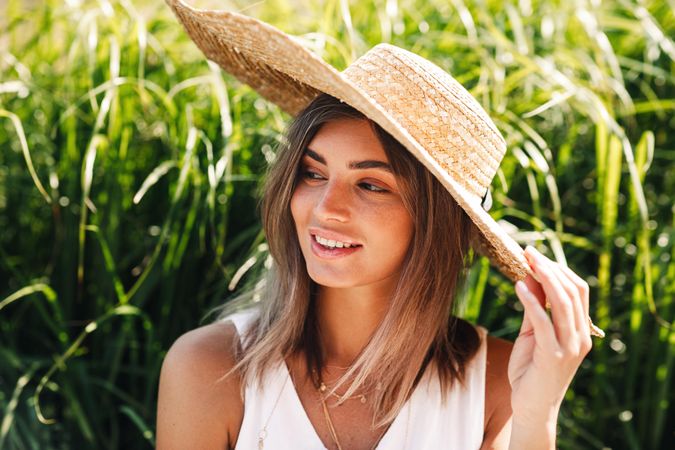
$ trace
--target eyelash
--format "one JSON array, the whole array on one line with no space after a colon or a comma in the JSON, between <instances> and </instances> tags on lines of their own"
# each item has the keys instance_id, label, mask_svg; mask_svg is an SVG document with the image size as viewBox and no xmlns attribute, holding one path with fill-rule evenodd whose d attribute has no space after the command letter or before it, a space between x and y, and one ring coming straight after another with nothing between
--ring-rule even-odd
<instances>
[{"instance_id":1,"label":"eyelash","mask_svg":"<svg viewBox=\"0 0 675 450\"><path fill-rule=\"evenodd\" d=\"M376 189L363 188L367 191L374 193L381 194L388 193L389 191L370 183L359 183L359 186L370 186ZM302 170L301 173L302 178L310 180L317 180L317 178L313 178L312 175L321 176L316 173L310 170Z\"/></svg>"}]
</instances>

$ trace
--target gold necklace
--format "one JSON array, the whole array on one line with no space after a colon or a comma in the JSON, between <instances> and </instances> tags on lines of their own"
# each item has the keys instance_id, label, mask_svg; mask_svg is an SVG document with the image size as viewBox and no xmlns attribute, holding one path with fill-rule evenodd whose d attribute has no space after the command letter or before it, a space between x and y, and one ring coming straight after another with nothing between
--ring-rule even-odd
<instances>
[{"instance_id":1,"label":"gold necklace","mask_svg":"<svg viewBox=\"0 0 675 450\"><path fill-rule=\"evenodd\" d=\"M333 391L332 391L327 395L331 395L340 400L349 400L354 398L358 398L362 404L365 404L367 401L365 394L355 394L348 396L340 395ZM328 389L328 388L321 378L317 373L316 369L312 369L313 374L314 378L317 382L318 386L318 390L324 395ZM370 390L365 392L367 393L371 391ZM331 367L337 367L335 366L328 366Z\"/></svg>"},{"instance_id":2,"label":"gold necklace","mask_svg":"<svg viewBox=\"0 0 675 450\"><path fill-rule=\"evenodd\" d=\"M264 450L264 441L267 437L267 427L269 423L273 413L275 410L278 404L287 382L290 378L290 371L287 377L285 378L275 402L273 407L268 416L262 429L260 430L258 438L258 450Z\"/></svg>"},{"instance_id":3,"label":"gold necklace","mask_svg":"<svg viewBox=\"0 0 675 450\"><path fill-rule=\"evenodd\" d=\"M260 450L264 449L264 441L267 437L267 427L270 421L272 415L276 409L285 387L286 383L290 380L295 385L289 367L286 376L272 409L269 414L265 423L258 436L258 449ZM342 450L338 437L328 411L324 396L320 390L319 395L321 401L324 414L332 438L339 450ZM406 448L408 436L408 431L410 419L410 406L408 406L407 417L404 440L403 441L403 448ZM375 450L382 439L388 428L385 428L382 432L373 446L370 450ZM375 389L380 389L381 387L379 383ZM324 385L319 377L320 385ZM316 374L315 370L312 371Z\"/></svg>"},{"instance_id":4,"label":"gold necklace","mask_svg":"<svg viewBox=\"0 0 675 450\"><path fill-rule=\"evenodd\" d=\"M338 450L342 450L342 447L340 443L333 423L330 416L323 392L320 387L326 389L325 385L319 377L320 386L318 390L321 401L325 419L327 423L331 437L336 446L337 446ZM375 442L371 448L371 450L375 450L377 446L387 430L386 427L380 434ZM362 403L365 403L365 397L361 395L362 399ZM407 437L407 427L406 429L406 439Z\"/></svg>"},{"instance_id":5,"label":"gold necklace","mask_svg":"<svg viewBox=\"0 0 675 450\"><path fill-rule=\"evenodd\" d=\"M351 365L347 366L341 366L325 364L324 363L324 367L329 367L341 369L343 370L347 370L351 368L352 367Z\"/></svg>"},{"instance_id":6,"label":"gold necklace","mask_svg":"<svg viewBox=\"0 0 675 450\"><path fill-rule=\"evenodd\" d=\"M334 392L330 392L329 395L331 395L338 399L339 400L343 400L341 399L348 400L354 398L359 398L361 403L365 404L367 400L364 394L360 394L354 395L347 397L341 396L338 394ZM328 389L326 385L322 382L320 382L319 391L324 394L327 389Z\"/></svg>"}]
</instances>

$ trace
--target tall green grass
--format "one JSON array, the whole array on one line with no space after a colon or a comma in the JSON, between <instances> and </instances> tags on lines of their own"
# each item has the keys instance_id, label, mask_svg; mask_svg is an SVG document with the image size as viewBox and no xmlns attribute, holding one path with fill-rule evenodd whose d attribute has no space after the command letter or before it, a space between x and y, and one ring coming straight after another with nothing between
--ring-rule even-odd
<instances>
[{"instance_id":1,"label":"tall green grass","mask_svg":"<svg viewBox=\"0 0 675 450\"><path fill-rule=\"evenodd\" d=\"M47 1L29 6L9 0L0 14L0 358L0 448L150 448L154 445L157 381L165 351L179 335L210 320L204 313L227 299L260 268L266 250L255 211L257 183L289 117L203 58L162 1ZM196 4L241 10L304 38L305 44L340 70L376 43L386 41L422 54L450 72L482 102L506 137L510 149L493 184L494 213L522 244L531 243L574 269L591 284L591 316L607 333L582 364L560 412L558 445L561 449L665 449L675 437L673 366L675 339L672 323L675 288L674 204L675 14L672 2L406 1L383 0L370 2L272 0L255 4L204 2ZM522 315L512 284L481 259L470 273L463 316L487 326L493 334L514 340Z\"/></svg>"}]
</instances>

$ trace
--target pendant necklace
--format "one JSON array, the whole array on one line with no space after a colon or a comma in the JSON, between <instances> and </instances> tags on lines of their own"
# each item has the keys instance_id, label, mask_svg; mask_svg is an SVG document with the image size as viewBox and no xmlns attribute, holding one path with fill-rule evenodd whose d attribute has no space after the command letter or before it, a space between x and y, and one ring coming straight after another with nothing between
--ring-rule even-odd
<instances>
[{"instance_id":1,"label":"pendant necklace","mask_svg":"<svg viewBox=\"0 0 675 450\"><path fill-rule=\"evenodd\" d=\"M328 426L331 437L338 450L343 450L339 440L327 406L324 393L327 388L319 376L318 378L319 384L318 389L324 415L324 417ZM375 450L388 428L385 428L380 434L371 449L371 450ZM349 397L346 399L360 397L362 405L366 403L365 395L362 394L355 397ZM338 398L342 398L342 397L333 392L333 394ZM315 375L316 371L314 371ZM407 435L407 428L406 433Z\"/></svg>"}]
</instances>

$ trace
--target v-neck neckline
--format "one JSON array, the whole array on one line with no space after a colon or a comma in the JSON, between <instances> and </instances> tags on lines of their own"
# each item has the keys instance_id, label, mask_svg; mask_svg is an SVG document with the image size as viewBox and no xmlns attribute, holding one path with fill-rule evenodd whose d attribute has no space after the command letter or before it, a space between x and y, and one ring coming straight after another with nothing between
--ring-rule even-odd
<instances>
[{"instance_id":1,"label":"v-neck neckline","mask_svg":"<svg viewBox=\"0 0 675 450\"><path fill-rule=\"evenodd\" d=\"M285 358L281 358L281 364L282 376L287 377L289 382L283 383L283 389L289 389L292 400L295 406L295 410L305 423L305 428L307 428L312 437L323 450L327 450L327 448L321 439L316 429L310 419L303 405L296 387L290 374L290 370ZM407 422L406 426L409 426L410 416L411 400L426 377L423 377L415 388L385 432L380 438L374 450L380 450L382 443L388 441L390 435L394 432L402 418L404 409L406 412Z\"/></svg>"}]
</instances>

